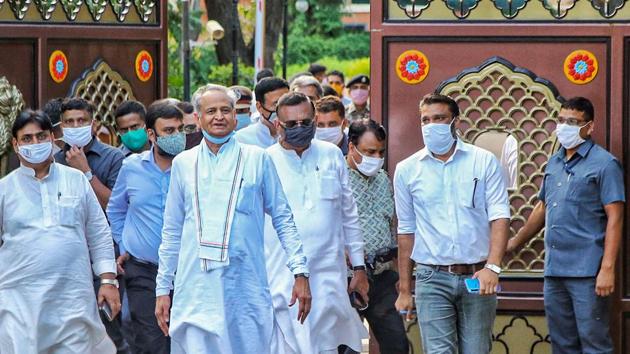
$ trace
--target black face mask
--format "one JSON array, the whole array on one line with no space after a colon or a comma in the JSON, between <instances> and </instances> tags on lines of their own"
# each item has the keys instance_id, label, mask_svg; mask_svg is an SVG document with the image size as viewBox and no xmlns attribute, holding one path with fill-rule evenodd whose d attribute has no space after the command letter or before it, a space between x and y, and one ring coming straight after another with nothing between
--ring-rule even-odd
<instances>
[{"instance_id":1,"label":"black face mask","mask_svg":"<svg viewBox=\"0 0 630 354\"><path fill-rule=\"evenodd\" d=\"M314 121L310 126L305 126L299 125L292 128L284 128L285 134L284 141L290 145L298 148L302 148L308 146L313 139L315 134L316 128Z\"/></svg>"}]
</instances>

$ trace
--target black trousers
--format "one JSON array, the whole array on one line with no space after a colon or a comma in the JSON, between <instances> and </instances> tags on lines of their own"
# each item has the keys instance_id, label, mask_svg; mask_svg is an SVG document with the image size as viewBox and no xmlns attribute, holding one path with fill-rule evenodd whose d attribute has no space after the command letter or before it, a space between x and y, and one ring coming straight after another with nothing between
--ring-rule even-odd
<instances>
[{"instance_id":1,"label":"black trousers","mask_svg":"<svg viewBox=\"0 0 630 354\"><path fill-rule=\"evenodd\" d=\"M125 263L125 274L127 297L129 302L129 306L133 331L135 335L135 342L136 354L166 354L170 353L170 337L165 337L159 327L155 314L156 294L155 296L156 283L156 279L158 267L156 265L138 261L133 257Z\"/></svg>"},{"instance_id":2,"label":"black trousers","mask_svg":"<svg viewBox=\"0 0 630 354\"><path fill-rule=\"evenodd\" d=\"M365 317L369 324L371 331L378 342L381 354L405 354L409 353L409 346L404 326L402 316L395 310L395 305L398 295L395 285L398 280L398 273L390 270L388 270L376 275L370 276L369 304L367 309L359 312L361 316Z\"/></svg>"}]
</instances>

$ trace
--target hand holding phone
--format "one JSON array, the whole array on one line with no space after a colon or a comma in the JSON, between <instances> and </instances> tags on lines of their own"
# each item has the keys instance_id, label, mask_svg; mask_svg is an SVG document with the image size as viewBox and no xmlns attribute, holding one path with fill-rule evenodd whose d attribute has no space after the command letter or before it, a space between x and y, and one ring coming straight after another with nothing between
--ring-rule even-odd
<instances>
[{"instance_id":1,"label":"hand holding phone","mask_svg":"<svg viewBox=\"0 0 630 354\"><path fill-rule=\"evenodd\" d=\"M113 317L111 308L107 302L104 302L99 308L100 311L103 315L109 322L113 321Z\"/></svg>"},{"instance_id":2,"label":"hand holding phone","mask_svg":"<svg viewBox=\"0 0 630 354\"><path fill-rule=\"evenodd\" d=\"M364 300L360 294L356 291L352 291L350 294L350 301L352 306L360 311L367 309L369 305Z\"/></svg>"},{"instance_id":3,"label":"hand holding phone","mask_svg":"<svg viewBox=\"0 0 630 354\"><path fill-rule=\"evenodd\" d=\"M479 294L480 288L479 279L475 278L464 279L467 292L473 294ZM497 284L497 292L501 292L501 286Z\"/></svg>"}]
</instances>

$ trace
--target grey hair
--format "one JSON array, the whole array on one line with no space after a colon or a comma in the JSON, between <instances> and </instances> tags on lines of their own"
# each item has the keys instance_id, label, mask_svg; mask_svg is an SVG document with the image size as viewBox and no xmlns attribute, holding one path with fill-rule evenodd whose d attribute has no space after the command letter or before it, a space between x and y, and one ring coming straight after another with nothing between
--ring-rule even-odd
<instances>
[{"instance_id":1,"label":"grey hair","mask_svg":"<svg viewBox=\"0 0 630 354\"><path fill-rule=\"evenodd\" d=\"M298 88L303 88L309 86L315 87L319 97L323 97L323 88L319 82L316 78L312 76L308 76L304 75L297 78L291 83L290 90L294 91Z\"/></svg>"},{"instance_id":2,"label":"grey hair","mask_svg":"<svg viewBox=\"0 0 630 354\"><path fill-rule=\"evenodd\" d=\"M213 91L217 91L225 94L229 97L230 101L230 105L232 109L234 109L237 99L234 92L226 87L221 85L213 84L206 84L206 85L199 87L195 92L192 98L192 103L196 112L199 113L201 108L200 105L200 100L203 95L209 92Z\"/></svg>"}]
</instances>

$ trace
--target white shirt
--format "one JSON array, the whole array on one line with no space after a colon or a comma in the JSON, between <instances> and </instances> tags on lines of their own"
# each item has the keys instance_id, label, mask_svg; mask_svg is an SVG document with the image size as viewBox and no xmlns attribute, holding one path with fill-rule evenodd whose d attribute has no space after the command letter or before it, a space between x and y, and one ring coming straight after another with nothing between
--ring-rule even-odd
<instances>
[{"instance_id":1,"label":"white shirt","mask_svg":"<svg viewBox=\"0 0 630 354\"><path fill-rule=\"evenodd\" d=\"M64 343L64 351L76 353L115 353L115 347L108 337L98 314L91 269L98 275L105 273L116 273L113 243L107 220L86 177L78 170L52 162L49 174L41 180L35 178L34 169L20 167L0 181L0 353L47 353L61 350L59 345Z\"/></svg>"},{"instance_id":2,"label":"white shirt","mask_svg":"<svg viewBox=\"0 0 630 354\"><path fill-rule=\"evenodd\" d=\"M271 135L269 128L262 123L261 118L255 123L253 123L246 127L236 132L235 136L237 141L244 144L254 145L265 149L276 143L277 139Z\"/></svg>"},{"instance_id":3,"label":"white shirt","mask_svg":"<svg viewBox=\"0 0 630 354\"><path fill-rule=\"evenodd\" d=\"M474 264L487 259L490 245L490 221L510 217L510 210L504 178L501 167L493 153L458 140L454 154L445 162L436 159L426 147L399 163L395 171L394 182L396 208L398 219L398 231L400 235L411 234L415 236L411 258L417 263L435 265Z\"/></svg>"}]
</instances>

